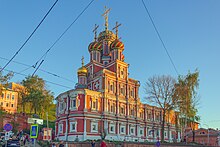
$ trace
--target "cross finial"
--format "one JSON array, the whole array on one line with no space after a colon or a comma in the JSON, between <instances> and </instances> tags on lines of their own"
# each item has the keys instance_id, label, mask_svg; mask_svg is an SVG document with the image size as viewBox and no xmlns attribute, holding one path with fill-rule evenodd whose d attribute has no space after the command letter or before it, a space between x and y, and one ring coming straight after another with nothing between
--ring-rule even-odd
<instances>
[{"instance_id":1,"label":"cross finial","mask_svg":"<svg viewBox=\"0 0 220 147\"><path fill-rule=\"evenodd\" d=\"M115 28L116 32L116 39L118 39L118 27L122 25L117 23L119 22L116 22L116 26L112 29L114 30Z\"/></svg>"},{"instance_id":2,"label":"cross finial","mask_svg":"<svg viewBox=\"0 0 220 147\"><path fill-rule=\"evenodd\" d=\"M83 55L81 60L82 62L82 68L84 65L84 56Z\"/></svg>"},{"instance_id":3,"label":"cross finial","mask_svg":"<svg viewBox=\"0 0 220 147\"><path fill-rule=\"evenodd\" d=\"M108 30L108 14L110 11L110 7L108 10L106 6L105 5L105 11L102 15L105 19L105 30Z\"/></svg>"},{"instance_id":4,"label":"cross finial","mask_svg":"<svg viewBox=\"0 0 220 147\"><path fill-rule=\"evenodd\" d=\"M100 25L95 24L95 27L93 31L95 36L94 37L95 42L97 39L97 30L99 26Z\"/></svg>"}]
</instances>

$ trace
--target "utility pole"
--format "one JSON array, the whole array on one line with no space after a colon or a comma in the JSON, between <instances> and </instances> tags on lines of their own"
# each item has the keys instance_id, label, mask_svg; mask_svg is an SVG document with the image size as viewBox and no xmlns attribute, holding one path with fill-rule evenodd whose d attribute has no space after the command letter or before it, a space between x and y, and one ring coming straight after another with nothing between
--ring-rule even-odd
<instances>
[{"instance_id":1,"label":"utility pole","mask_svg":"<svg viewBox=\"0 0 220 147\"><path fill-rule=\"evenodd\" d=\"M48 133L49 129L48 120L48 112L46 112L47 120L47 140L49 141Z\"/></svg>"}]
</instances>

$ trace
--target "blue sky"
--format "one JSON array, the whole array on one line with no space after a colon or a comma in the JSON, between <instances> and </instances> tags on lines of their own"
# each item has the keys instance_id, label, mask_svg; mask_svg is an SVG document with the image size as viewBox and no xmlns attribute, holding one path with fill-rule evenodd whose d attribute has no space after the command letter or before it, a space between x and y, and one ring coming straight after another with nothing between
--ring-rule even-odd
<instances>
[{"instance_id":1,"label":"blue sky","mask_svg":"<svg viewBox=\"0 0 220 147\"><path fill-rule=\"evenodd\" d=\"M119 35L125 46L125 61L130 64L129 72L131 77L141 81L140 96L143 100L145 96L144 89L144 82L151 76L156 75L168 74L177 77L174 69L171 64L167 55L161 44L140 0L95 0L87 10L52 49L47 56L41 68L48 71L71 80L69 81L38 71L37 74L46 80L69 87L74 87L77 77L76 71L81 65L81 57L84 56L86 64L89 60L88 45L93 39L93 35L92 31L95 23L99 25L99 32L104 29L104 20L101 14L103 13L105 5L111 9L109 17L109 28L112 29L117 21L123 25L119 28ZM199 112L202 127L208 127L220 128L220 99L219 95L220 71L219 65L220 61L219 54L220 56L220 21L219 17L220 13L220 1L216 0L193 0L195 1L187 0L182 1L170 0L144 0L162 37L180 75L185 75L190 71L194 71L197 67L200 72L200 80L199 95L200 99ZM16 1L9 0L0 2L0 17L1 21L0 26L0 48L1 52L0 56L9 59L18 49L40 21L54 2L54 1L37 0L29 1L30 0ZM52 11L31 39L14 60L26 64L33 65L46 51L72 22L91 0L66 0L64 1L59 1ZM48 83L48 88L54 92L56 97L60 93L69 89ZM26 67L15 63L10 63L7 69L19 72L27 68ZM20 75L15 75L12 81L17 82L21 81L24 77ZM22 74L32 74L35 69L28 69ZM6 61L0 58L0 66L6 65Z\"/></svg>"}]
</instances>

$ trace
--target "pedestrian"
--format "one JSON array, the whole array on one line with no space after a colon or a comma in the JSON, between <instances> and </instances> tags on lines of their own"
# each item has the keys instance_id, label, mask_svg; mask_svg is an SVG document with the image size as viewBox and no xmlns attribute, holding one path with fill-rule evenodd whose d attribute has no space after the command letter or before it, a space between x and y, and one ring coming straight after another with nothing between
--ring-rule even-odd
<instances>
[{"instance_id":1,"label":"pedestrian","mask_svg":"<svg viewBox=\"0 0 220 147\"><path fill-rule=\"evenodd\" d=\"M96 141L92 140L91 145L91 147L95 147L95 142Z\"/></svg>"},{"instance_id":2,"label":"pedestrian","mask_svg":"<svg viewBox=\"0 0 220 147\"><path fill-rule=\"evenodd\" d=\"M56 147L55 142L54 144L53 142L51 147Z\"/></svg>"},{"instance_id":3,"label":"pedestrian","mask_svg":"<svg viewBox=\"0 0 220 147\"><path fill-rule=\"evenodd\" d=\"M64 144L62 140L59 145L59 147L64 147Z\"/></svg>"},{"instance_id":4,"label":"pedestrian","mask_svg":"<svg viewBox=\"0 0 220 147\"><path fill-rule=\"evenodd\" d=\"M100 146L101 147L107 147L107 146L104 140L102 140L102 142Z\"/></svg>"}]
</instances>

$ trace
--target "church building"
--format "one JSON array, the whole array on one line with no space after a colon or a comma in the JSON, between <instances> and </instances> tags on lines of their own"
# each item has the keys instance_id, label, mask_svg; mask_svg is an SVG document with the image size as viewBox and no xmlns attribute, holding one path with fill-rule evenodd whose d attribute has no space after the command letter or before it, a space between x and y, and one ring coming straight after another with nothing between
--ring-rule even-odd
<instances>
[{"instance_id":1,"label":"church building","mask_svg":"<svg viewBox=\"0 0 220 147\"><path fill-rule=\"evenodd\" d=\"M77 70L78 82L74 89L64 92L57 96L56 126L55 124L56 139L70 141L80 140L79 141L98 139L104 138L108 140L129 141L137 141L141 142L146 141L151 142L160 140L161 136L161 126L162 112L160 108L141 103L138 92L141 83L137 80L130 78L128 70L129 64L124 61L125 58L123 52L126 49L123 43L118 36L118 27L121 25L116 22L116 25L113 29L115 33L108 28L108 14L111 9L107 9L103 15L105 19L105 29L97 35L97 30L98 26L95 26L94 33L94 41L88 45L88 49L90 56L90 62L85 65L82 57L82 66ZM166 141L180 140L180 133L175 126L175 115L171 115L169 120L167 118L164 135Z\"/></svg>"}]
</instances>

